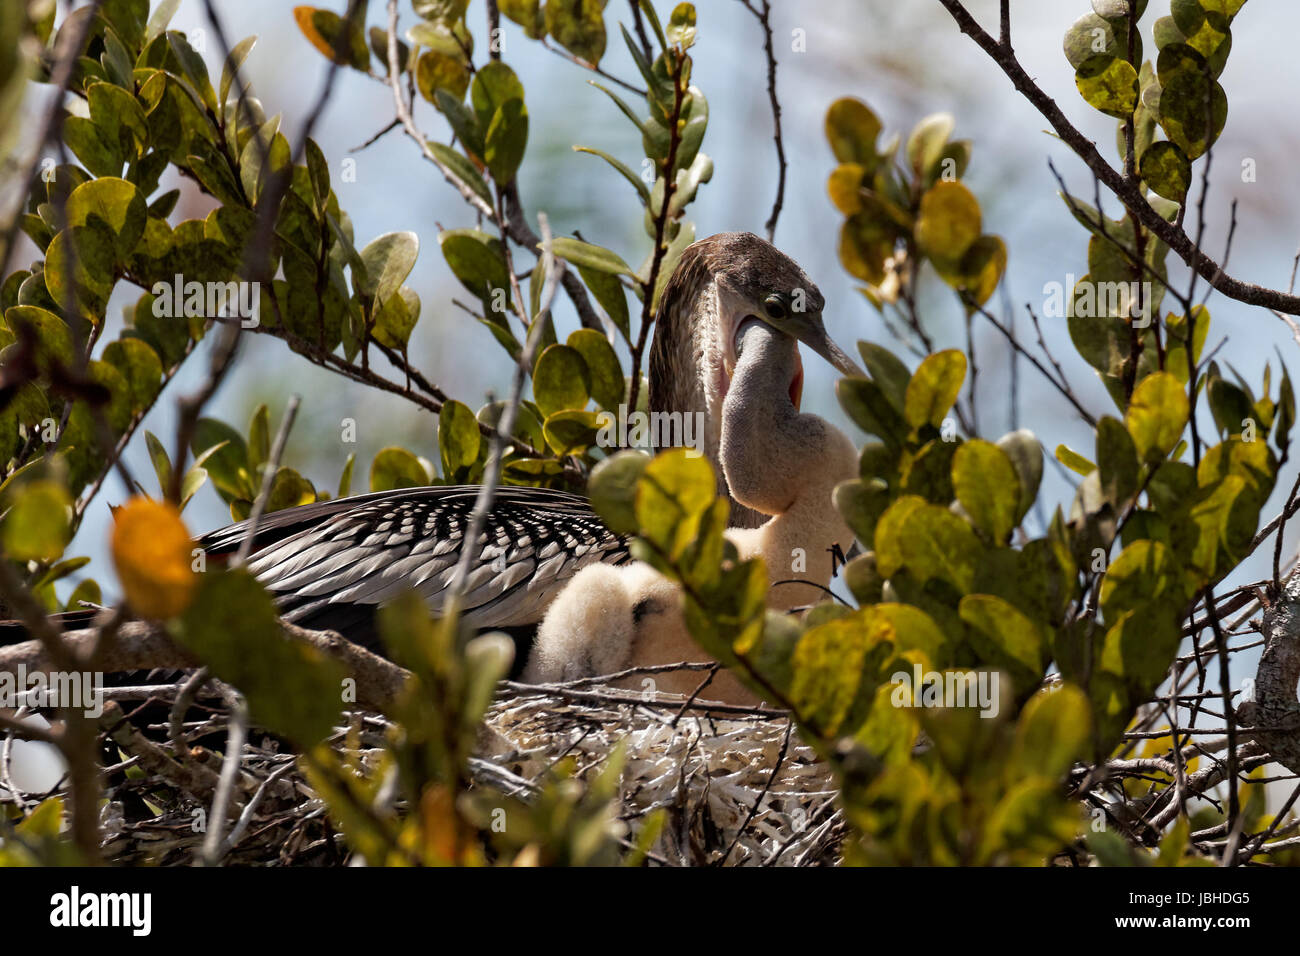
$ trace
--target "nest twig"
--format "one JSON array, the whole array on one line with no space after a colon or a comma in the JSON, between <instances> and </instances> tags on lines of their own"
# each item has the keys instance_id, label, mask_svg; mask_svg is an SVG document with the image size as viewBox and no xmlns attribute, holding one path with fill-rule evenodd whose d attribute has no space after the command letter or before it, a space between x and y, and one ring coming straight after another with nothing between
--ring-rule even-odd
<instances>
[{"instance_id":1,"label":"nest twig","mask_svg":"<svg viewBox=\"0 0 1300 956\"><path fill-rule=\"evenodd\" d=\"M651 813L662 808L667 817L649 859L667 865L835 865L844 829L829 768L799 739L787 717L776 711L721 706L673 695L612 690L589 682L539 687L506 684L486 714L479 753L469 767L474 784L527 800L544 784L558 761L574 757L576 778L586 780L599 771L622 742L624 761L616 811L634 837ZM183 691L184 681L172 685L104 689L110 701L100 721L105 802L100 815L103 857L118 865L184 866L201 863L230 719L227 700L203 694L179 729L178 742L190 749L178 755L169 740L170 722L163 707ZM350 850L331 824L327 807L308 784L296 756L274 737L253 731L243 744L218 861L225 865L346 865ZM336 748L357 747L349 755L363 767L376 765L392 725L383 716L355 711L327 741ZM25 794L6 773L0 781L0 800L28 812L48 794Z\"/></svg>"}]
</instances>

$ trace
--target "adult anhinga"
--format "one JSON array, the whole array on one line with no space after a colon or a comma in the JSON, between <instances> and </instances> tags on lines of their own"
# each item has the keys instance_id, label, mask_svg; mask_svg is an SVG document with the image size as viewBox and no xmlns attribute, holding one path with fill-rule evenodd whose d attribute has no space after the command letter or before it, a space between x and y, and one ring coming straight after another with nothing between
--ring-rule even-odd
<instances>
[{"instance_id":1,"label":"adult anhinga","mask_svg":"<svg viewBox=\"0 0 1300 956\"><path fill-rule=\"evenodd\" d=\"M308 628L335 630L362 643L372 644L374 609L406 588L416 590L437 613L454 574L477 491L473 486L432 486L375 493L287 509L261 518L248 567L277 598L285 618ZM719 474L720 492L743 476L719 467L724 409L736 364L736 335L747 317L766 323L788 343L794 369L778 395L753 395L751 409L770 401L797 405L803 383L796 340L807 344L845 374L863 373L827 336L822 321L823 295L800 267L765 240L748 233L724 233L696 242L685 250L661 297L649 366L651 411L703 414L703 450ZM582 568L596 563L621 564L628 561L627 542L604 527L581 496L546 489L509 487L498 489L472 563L461 604L464 621L476 628L506 628L527 639L557 595ZM248 533L245 522L209 534L198 542L214 557L235 553ZM734 524L755 526L768 517L733 499Z\"/></svg>"}]
</instances>

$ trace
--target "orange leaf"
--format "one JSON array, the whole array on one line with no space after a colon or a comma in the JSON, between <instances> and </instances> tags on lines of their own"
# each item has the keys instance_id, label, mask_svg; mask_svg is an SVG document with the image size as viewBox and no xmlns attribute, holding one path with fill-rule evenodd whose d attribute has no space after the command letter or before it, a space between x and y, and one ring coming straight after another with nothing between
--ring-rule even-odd
<instances>
[{"instance_id":1,"label":"orange leaf","mask_svg":"<svg viewBox=\"0 0 1300 956\"><path fill-rule=\"evenodd\" d=\"M346 21L334 12L309 6L294 7L293 15L301 31L313 46L328 59L343 65L349 65L364 71L369 61L369 53L363 38L354 30L352 35L344 36Z\"/></svg>"},{"instance_id":2,"label":"orange leaf","mask_svg":"<svg viewBox=\"0 0 1300 956\"><path fill-rule=\"evenodd\" d=\"M176 507L136 496L116 511L111 543L112 556L128 603L134 612L142 617L161 619L173 617L184 611L191 601L197 582L192 565L194 545Z\"/></svg>"}]
</instances>

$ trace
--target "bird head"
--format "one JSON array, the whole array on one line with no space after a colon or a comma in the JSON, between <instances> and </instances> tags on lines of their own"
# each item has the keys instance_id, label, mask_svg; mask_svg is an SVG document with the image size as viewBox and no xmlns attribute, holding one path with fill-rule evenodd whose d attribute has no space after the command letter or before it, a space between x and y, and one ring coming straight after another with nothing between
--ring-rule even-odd
<instances>
[{"instance_id":1,"label":"bird head","mask_svg":"<svg viewBox=\"0 0 1300 956\"><path fill-rule=\"evenodd\" d=\"M750 319L758 319L776 331L806 345L844 375L860 376L865 374L855 362L828 337L823 320L824 298L815 283L795 262L768 242L751 233L728 233L712 237L696 244L705 246L703 257L711 277L716 302L714 335L721 355L724 391L734 373L737 353L736 340L742 325ZM793 385L792 399L798 408L802 377L801 368Z\"/></svg>"},{"instance_id":2,"label":"bird head","mask_svg":"<svg viewBox=\"0 0 1300 956\"><path fill-rule=\"evenodd\" d=\"M827 335L822 316L825 300L815 283L793 260L770 243L751 233L721 233L696 242L685 249L660 296L649 366L649 402L651 411L705 414L703 451L716 464L721 435L723 406L737 366L737 337L748 320L755 319L783 336L788 343L803 342L843 374L857 377L866 374ZM789 382L789 399L798 410L804 377L797 347L790 348L796 368Z\"/></svg>"}]
</instances>

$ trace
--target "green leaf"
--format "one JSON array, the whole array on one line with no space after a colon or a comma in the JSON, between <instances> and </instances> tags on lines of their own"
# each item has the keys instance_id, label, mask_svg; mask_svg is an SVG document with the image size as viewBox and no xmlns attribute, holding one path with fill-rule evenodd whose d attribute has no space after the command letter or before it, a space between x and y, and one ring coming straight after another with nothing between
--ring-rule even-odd
<instances>
[{"instance_id":1,"label":"green leaf","mask_svg":"<svg viewBox=\"0 0 1300 956\"><path fill-rule=\"evenodd\" d=\"M380 451L375 457L371 465L369 485L371 492L384 491L408 487L420 487L429 484L429 476L417 457L402 447L390 446Z\"/></svg>"},{"instance_id":2,"label":"green leaf","mask_svg":"<svg viewBox=\"0 0 1300 956\"><path fill-rule=\"evenodd\" d=\"M669 44L677 46L684 50L689 48L694 44L696 35L696 11L694 5L690 3L679 3L672 11L669 22L665 28L665 36Z\"/></svg>"},{"instance_id":3,"label":"green leaf","mask_svg":"<svg viewBox=\"0 0 1300 956\"><path fill-rule=\"evenodd\" d=\"M12 500L0 523L0 540L7 558L19 561L51 562L60 558L69 541L71 496L63 483L50 480L39 480L22 485L12 493Z\"/></svg>"},{"instance_id":4,"label":"green leaf","mask_svg":"<svg viewBox=\"0 0 1300 956\"><path fill-rule=\"evenodd\" d=\"M882 577L889 578L905 566L920 581L936 578L947 581L963 593L968 593L972 588L981 548L969 524L942 506L932 505L917 497L908 495L896 500L877 523L874 542L878 569Z\"/></svg>"},{"instance_id":5,"label":"green leaf","mask_svg":"<svg viewBox=\"0 0 1300 956\"><path fill-rule=\"evenodd\" d=\"M970 642L983 661L1010 670L1018 692L1023 693L1035 686L1042 676L1048 656L1047 638L1042 628L1013 605L999 597L986 594L968 594L959 603L959 616L970 627L969 636Z\"/></svg>"},{"instance_id":6,"label":"green leaf","mask_svg":"<svg viewBox=\"0 0 1300 956\"><path fill-rule=\"evenodd\" d=\"M537 360L533 374L535 399L544 416L548 417L556 412L571 409L578 410L586 408L591 392L591 376L581 352L566 345L554 344L544 350Z\"/></svg>"},{"instance_id":7,"label":"green leaf","mask_svg":"<svg viewBox=\"0 0 1300 956\"><path fill-rule=\"evenodd\" d=\"M428 140L427 145L431 152L477 195L490 205L494 202L492 194L482 177L469 159L449 146Z\"/></svg>"},{"instance_id":8,"label":"green leaf","mask_svg":"<svg viewBox=\"0 0 1300 956\"><path fill-rule=\"evenodd\" d=\"M218 99L219 103L225 104L228 99L230 90L236 75L251 52L258 39L255 34L242 40L233 47L224 62L219 86Z\"/></svg>"},{"instance_id":9,"label":"green leaf","mask_svg":"<svg viewBox=\"0 0 1300 956\"><path fill-rule=\"evenodd\" d=\"M388 34L386 30L378 27L370 27L367 33L367 37L371 52L380 65L380 72L386 76L388 72ZM397 67L400 73L410 69L411 57L411 47L406 43L398 39L397 44Z\"/></svg>"},{"instance_id":10,"label":"green leaf","mask_svg":"<svg viewBox=\"0 0 1300 956\"><path fill-rule=\"evenodd\" d=\"M1166 599L1177 602L1185 592L1179 560L1169 547L1160 542L1148 539L1141 539L1126 547L1108 568L1100 589L1100 601L1105 619L1117 621L1123 613Z\"/></svg>"},{"instance_id":11,"label":"green leaf","mask_svg":"<svg viewBox=\"0 0 1300 956\"><path fill-rule=\"evenodd\" d=\"M936 262L936 266L942 278L956 289L964 291L975 306L982 306L989 300L1005 272L1007 261L1006 245L1000 237L992 235L981 235L970 245L955 266Z\"/></svg>"},{"instance_id":12,"label":"green leaf","mask_svg":"<svg viewBox=\"0 0 1300 956\"><path fill-rule=\"evenodd\" d=\"M1131 116L1137 105L1139 93L1138 75L1134 66L1121 57L1104 55L1089 57L1076 71L1076 85L1083 99L1096 109L1110 116L1125 119Z\"/></svg>"},{"instance_id":13,"label":"green leaf","mask_svg":"<svg viewBox=\"0 0 1300 956\"><path fill-rule=\"evenodd\" d=\"M825 133L836 159L841 163L857 163L870 173L880 164L882 159L876 149L876 141L883 127L875 113L863 101L853 98L842 98L835 101L828 109L825 122Z\"/></svg>"},{"instance_id":14,"label":"green leaf","mask_svg":"<svg viewBox=\"0 0 1300 956\"><path fill-rule=\"evenodd\" d=\"M676 560L696 539L701 520L716 498L716 482L712 468L707 459L686 449L674 449L653 458L647 466L637 488L635 511L641 534L666 554L669 560Z\"/></svg>"},{"instance_id":15,"label":"green leaf","mask_svg":"<svg viewBox=\"0 0 1300 956\"><path fill-rule=\"evenodd\" d=\"M337 497L341 498L350 496L352 475L356 457L355 452L348 456L343 469L338 486Z\"/></svg>"},{"instance_id":16,"label":"green leaf","mask_svg":"<svg viewBox=\"0 0 1300 956\"><path fill-rule=\"evenodd\" d=\"M952 465L952 484L957 498L975 525L997 543L1005 543L1017 523L1021 491L1017 475L1010 458L997 445L978 439L972 439L963 443L954 453Z\"/></svg>"},{"instance_id":17,"label":"green leaf","mask_svg":"<svg viewBox=\"0 0 1300 956\"><path fill-rule=\"evenodd\" d=\"M328 59L364 72L369 71L370 55L364 31L364 14L355 18L350 29L344 30L348 25L344 19L332 11L305 6L294 7L294 18L302 32L312 45Z\"/></svg>"},{"instance_id":18,"label":"green leaf","mask_svg":"<svg viewBox=\"0 0 1300 956\"><path fill-rule=\"evenodd\" d=\"M272 176L283 173L289 166L291 154L287 139L279 130L279 117L274 117L262 125L246 142L240 155L239 168L240 184L245 196L254 202L261 196Z\"/></svg>"},{"instance_id":19,"label":"green leaf","mask_svg":"<svg viewBox=\"0 0 1300 956\"><path fill-rule=\"evenodd\" d=\"M62 309L73 300L74 288L79 315L96 324L102 320L105 307L115 284L118 238L104 222L92 216L85 225L59 231L47 248L43 277L50 297ZM70 267L74 284L70 288L67 281Z\"/></svg>"},{"instance_id":20,"label":"green leaf","mask_svg":"<svg viewBox=\"0 0 1300 956\"><path fill-rule=\"evenodd\" d=\"M525 35L532 39L539 39L545 35L546 29L544 16L541 6L541 0L500 0L499 9L507 18L523 26Z\"/></svg>"},{"instance_id":21,"label":"green leaf","mask_svg":"<svg viewBox=\"0 0 1300 956\"><path fill-rule=\"evenodd\" d=\"M124 160L118 142L109 140L105 131L88 119L77 116L70 116L65 120L63 132L64 142L86 169L97 176L115 177L121 174Z\"/></svg>"},{"instance_id":22,"label":"green leaf","mask_svg":"<svg viewBox=\"0 0 1300 956\"><path fill-rule=\"evenodd\" d=\"M1289 435L1296 419L1296 404L1293 387L1289 375L1289 370L1283 365L1283 375L1279 390L1277 425L1274 435L1274 439L1279 449L1285 453L1290 441Z\"/></svg>"},{"instance_id":23,"label":"green leaf","mask_svg":"<svg viewBox=\"0 0 1300 956\"><path fill-rule=\"evenodd\" d=\"M419 319L421 304L415 291L406 286L402 286L397 294L384 301L375 313L372 333L376 341L388 347L402 350L406 348L411 334Z\"/></svg>"},{"instance_id":24,"label":"green leaf","mask_svg":"<svg viewBox=\"0 0 1300 956\"><path fill-rule=\"evenodd\" d=\"M471 103L476 117L481 127L486 129L498 111L512 100L523 101L525 94L524 87L513 70L501 60L492 60L476 73L471 92Z\"/></svg>"},{"instance_id":25,"label":"green leaf","mask_svg":"<svg viewBox=\"0 0 1300 956\"><path fill-rule=\"evenodd\" d=\"M172 470L169 457L162 443L153 433L146 430L146 444L159 484L160 490L165 493L170 486Z\"/></svg>"},{"instance_id":26,"label":"green leaf","mask_svg":"<svg viewBox=\"0 0 1300 956\"><path fill-rule=\"evenodd\" d=\"M435 49L421 51L416 63L415 75L417 89L427 101L438 104L438 93L442 92L458 101L463 100L466 91L470 84L470 72L462 52L450 53Z\"/></svg>"},{"instance_id":27,"label":"green leaf","mask_svg":"<svg viewBox=\"0 0 1300 956\"><path fill-rule=\"evenodd\" d=\"M493 177L498 184L507 185L513 181L525 154L529 126L528 113L521 98L505 102L496 112L486 130L484 159Z\"/></svg>"},{"instance_id":28,"label":"green leaf","mask_svg":"<svg viewBox=\"0 0 1300 956\"><path fill-rule=\"evenodd\" d=\"M1022 520L1036 500L1043 473L1043 448L1032 432L1026 429L1020 429L1005 435L995 443L1011 461L1018 480L1020 493L1015 519L1016 525Z\"/></svg>"},{"instance_id":29,"label":"green leaf","mask_svg":"<svg viewBox=\"0 0 1300 956\"><path fill-rule=\"evenodd\" d=\"M145 37L146 42L150 41L165 32L169 23L180 5L181 0L160 0L150 16L146 26Z\"/></svg>"},{"instance_id":30,"label":"green leaf","mask_svg":"<svg viewBox=\"0 0 1300 956\"><path fill-rule=\"evenodd\" d=\"M574 238L560 236L552 239L552 250L555 255L577 266L615 275L622 274L636 276L631 268L615 253L609 250ZM541 246L540 242L538 246L540 252Z\"/></svg>"},{"instance_id":31,"label":"green leaf","mask_svg":"<svg viewBox=\"0 0 1300 956\"><path fill-rule=\"evenodd\" d=\"M1070 470L1086 477L1097 470L1097 466L1066 445L1057 445L1056 453L1058 462Z\"/></svg>"},{"instance_id":32,"label":"green leaf","mask_svg":"<svg viewBox=\"0 0 1300 956\"><path fill-rule=\"evenodd\" d=\"M1240 435L1249 419L1255 419L1258 431L1264 431L1263 423L1258 420L1251 397L1241 388L1217 375L1210 375L1208 379L1207 395L1216 426L1223 433L1229 435Z\"/></svg>"},{"instance_id":33,"label":"green leaf","mask_svg":"<svg viewBox=\"0 0 1300 956\"><path fill-rule=\"evenodd\" d=\"M593 65L598 64L605 51L607 40L603 14L604 0L561 0L561 2L547 2L545 9L545 29L561 46L581 59Z\"/></svg>"},{"instance_id":34,"label":"green leaf","mask_svg":"<svg viewBox=\"0 0 1300 956\"><path fill-rule=\"evenodd\" d=\"M1037 692L1022 709L1008 763L1015 779L1039 775L1055 780L1062 778L1075 761L1083 757L1090 737L1091 715L1087 697L1073 684L1063 683L1059 688Z\"/></svg>"},{"instance_id":35,"label":"green leaf","mask_svg":"<svg viewBox=\"0 0 1300 956\"><path fill-rule=\"evenodd\" d=\"M182 477L179 508L183 510L194 495L206 483L208 476L207 470L201 467L193 466Z\"/></svg>"},{"instance_id":36,"label":"green leaf","mask_svg":"<svg viewBox=\"0 0 1300 956\"><path fill-rule=\"evenodd\" d=\"M927 442L914 454L905 454L898 464L899 488L903 493L918 495L933 503L948 506L955 498L952 479L952 460L959 443L955 441L945 441L940 437ZM868 450L864 449L859 470L868 467ZM893 469L890 463L876 470L884 472L887 479Z\"/></svg>"},{"instance_id":37,"label":"green leaf","mask_svg":"<svg viewBox=\"0 0 1300 956\"><path fill-rule=\"evenodd\" d=\"M194 437L191 442L191 452L198 456L218 445L223 447L205 459L204 465L223 500L228 502L235 498L252 501L259 490L247 466L248 458L246 443L242 435L226 423L210 418L203 418L197 423Z\"/></svg>"},{"instance_id":38,"label":"green leaf","mask_svg":"<svg viewBox=\"0 0 1300 956\"><path fill-rule=\"evenodd\" d=\"M839 483L833 491L832 502L859 541L872 542L878 520L892 502L892 496L884 482L877 479L865 480L855 479Z\"/></svg>"},{"instance_id":39,"label":"green leaf","mask_svg":"<svg viewBox=\"0 0 1300 956\"><path fill-rule=\"evenodd\" d=\"M1179 203L1184 201L1191 184L1191 168L1189 160L1180 148L1172 142L1162 140L1154 143L1142 154L1140 165L1140 176L1153 191L1167 199Z\"/></svg>"},{"instance_id":40,"label":"green leaf","mask_svg":"<svg viewBox=\"0 0 1300 956\"><path fill-rule=\"evenodd\" d=\"M879 695L887 695L892 675L900 671L911 673L913 660L903 657L895 624L876 608L865 608L854 614L814 627L800 637L793 653L790 698L804 719L819 736L829 738L854 734L869 720Z\"/></svg>"},{"instance_id":41,"label":"green leaf","mask_svg":"<svg viewBox=\"0 0 1300 956\"><path fill-rule=\"evenodd\" d=\"M435 90L435 102L439 111L443 113L456 136L467 151L482 160L485 151L484 142L484 130L472 112L446 90Z\"/></svg>"},{"instance_id":42,"label":"green leaf","mask_svg":"<svg viewBox=\"0 0 1300 956\"><path fill-rule=\"evenodd\" d=\"M467 471L477 462L482 438L475 415L467 406L457 401L445 402L439 415L438 440L444 476L449 480L461 478L462 470Z\"/></svg>"},{"instance_id":43,"label":"green leaf","mask_svg":"<svg viewBox=\"0 0 1300 956\"><path fill-rule=\"evenodd\" d=\"M1107 631L1100 657L1100 669L1118 676L1140 693L1147 693L1166 677L1176 655L1181 641L1181 630L1178 625L1178 613L1170 603L1152 600L1123 613Z\"/></svg>"},{"instance_id":44,"label":"green leaf","mask_svg":"<svg viewBox=\"0 0 1300 956\"><path fill-rule=\"evenodd\" d=\"M1094 13L1088 13L1076 20L1065 34L1063 46L1066 57L1072 68L1077 71L1090 59L1098 56L1127 57L1127 24L1101 18ZM1123 37L1117 36L1116 30L1122 31Z\"/></svg>"},{"instance_id":45,"label":"green leaf","mask_svg":"<svg viewBox=\"0 0 1300 956\"><path fill-rule=\"evenodd\" d=\"M591 395L602 408L615 412L624 399L624 374L617 355L608 340L602 333L592 329L579 329L572 333L565 343L582 356L589 374Z\"/></svg>"},{"instance_id":46,"label":"green leaf","mask_svg":"<svg viewBox=\"0 0 1300 956\"><path fill-rule=\"evenodd\" d=\"M593 80L588 80L591 85L605 93L642 134L644 142L649 142L652 137L651 129L624 100L605 86Z\"/></svg>"},{"instance_id":47,"label":"green leaf","mask_svg":"<svg viewBox=\"0 0 1300 956\"><path fill-rule=\"evenodd\" d=\"M595 412L576 409L565 409L549 415L543 425L544 438L548 447L558 456L585 454L588 449L598 443L601 427L600 420Z\"/></svg>"},{"instance_id":48,"label":"green leaf","mask_svg":"<svg viewBox=\"0 0 1300 956\"><path fill-rule=\"evenodd\" d=\"M502 255L500 241L478 229L444 230L438 237L443 256L454 273L466 287L490 306L496 304L491 301L496 290L509 290L509 277ZM503 308L508 309L508 298ZM502 322L506 316L500 315Z\"/></svg>"},{"instance_id":49,"label":"green leaf","mask_svg":"<svg viewBox=\"0 0 1300 956\"><path fill-rule=\"evenodd\" d=\"M1098 424L1097 443L1097 458L1102 494L1115 508L1117 513L1122 512L1139 490L1139 461L1134 443L1127 429L1116 419L1106 415Z\"/></svg>"},{"instance_id":50,"label":"green leaf","mask_svg":"<svg viewBox=\"0 0 1300 956\"><path fill-rule=\"evenodd\" d=\"M27 327L35 334L37 342L36 362L38 366L46 367L55 361L68 365L72 360L72 343L70 330L59 316L41 307L23 304L11 307L4 313L5 324L9 330L16 332L22 327Z\"/></svg>"},{"instance_id":51,"label":"green leaf","mask_svg":"<svg viewBox=\"0 0 1300 956\"><path fill-rule=\"evenodd\" d=\"M313 502L316 498L314 486L305 478L293 469L288 467L281 467L276 473L265 507L267 514Z\"/></svg>"},{"instance_id":52,"label":"green leaf","mask_svg":"<svg viewBox=\"0 0 1300 956\"><path fill-rule=\"evenodd\" d=\"M861 378L844 378L836 381L835 390L841 406L855 423L866 432L882 439L889 448L897 450L907 438L907 425L900 412L877 382Z\"/></svg>"},{"instance_id":53,"label":"green leaf","mask_svg":"<svg viewBox=\"0 0 1300 956\"><path fill-rule=\"evenodd\" d=\"M134 412L142 412L149 408L161 388L162 364L155 351L141 339L125 337L110 343L103 352L103 360L118 369L129 387L131 407Z\"/></svg>"},{"instance_id":54,"label":"green leaf","mask_svg":"<svg viewBox=\"0 0 1300 956\"><path fill-rule=\"evenodd\" d=\"M255 410L250 420L247 446L248 466L256 473L269 460L271 439L270 432L269 407L265 403L261 403Z\"/></svg>"},{"instance_id":55,"label":"green leaf","mask_svg":"<svg viewBox=\"0 0 1300 956\"><path fill-rule=\"evenodd\" d=\"M1173 375L1165 372L1157 372L1144 379L1134 390L1130 405L1125 417L1125 423L1132 437L1138 453L1145 462L1154 463L1162 461L1176 446L1186 425L1189 412L1189 403L1183 387Z\"/></svg>"},{"instance_id":56,"label":"green leaf","mask_svg":"<svg viewBox=\"0 0 1300 956\"><path fill-rule=\"evenodd\" d=\"M418 256L419 240L416 233L409 231L387 233L370 242L361 250L360 255L366 270L366 278L359 291L377 302L385 302L400 290L402 284L410 273Z\"/></svg>"},{"instance_id":57,"label":"green leaf","mask_svg":"<svg viewBox=\"0 0 1300 956\"><path fill-rule=\"evenodd\" d=\"M218 570L203 575L196 596L174 631L175 638L210 667L216 676L239 689L247 699L251 717L256 724L286 736L302 746L309 746L330 733L342 709L345 672L340 664L308 644L286 638L280 627L274 603L263 587L245 570Z\"/></svg>"},{"instance_id":58,"label":"green leaf","mask_svg":"<svg viewBox=\"0 0 1300 956\"><path fill-rule=\"evenodd\" d=\"M1226 124L1228 105L1226 94L1219 84L1194 68L1184 67L1161 79L1160 122L1170 141L1180 148L1189 161L1199 158L1216 140Z\"/></svg>"},{"instance_id":59,"label":"green leaf","mask_svg":"<svg viewBox=\"0 0 1300 956\"><path fill-rule=\"evenodd\" d=\"M129 160L136 160L150 137L144 110L135 96L115 84L107 83L92 83L86 91L91 117L107 141L117 141L120 154Z\"/></svg>"},{"instance_id":60,"label":"green leaf","mask_svg":"<svg viewBox=\"0 0 1300 956\"><path fill-rule=\"evenodd\" d=\"M905 419L912 428L919 428L927 424L940 427L956 401L964 381L967 363L965 355L957 349L948 349L927 356L912 376L905 393Z\"/></svg>"},{"instance_id":61,"label":"green leaf","mask_svg":"<svg viewBox=\"0 0 1300 956\"><path fill-rule=\"evenodd\" d=\"M615 274L580 265L577 267L582 280L606 314L630 344L631 339L630 328L630 318L624 286Z\"/></svg>"},{"instance_id":62,"label":"green leaf","mask_svg":"<svg viewBox=\"0 0 1300 956\"><path fill-rule=\"evenodd\" d=\"M588 486L591 507L610 530L620 534L630 535L638 533L639 527L636 515L636 501L637 485L651 460L650 456L640 452L628 450L619 452L601 461L592 469Z\"/></svg>"},{"instance_id":63,"label":"green leaf","mask_svg":"<svg viewBox=\"0 0 1300 956\"><path fill-rule=\"evenodd\" d=\"M903 412L907 386L913 374L896 355L881 345L867 341L859 341L858 346L864 365L871 377L881 388L899 412Z\"/></svg>"}]
</instances>

